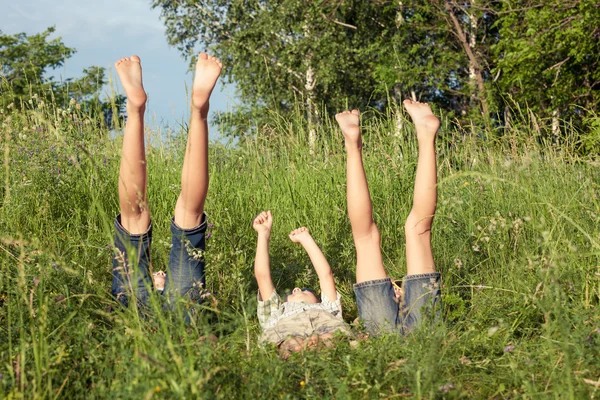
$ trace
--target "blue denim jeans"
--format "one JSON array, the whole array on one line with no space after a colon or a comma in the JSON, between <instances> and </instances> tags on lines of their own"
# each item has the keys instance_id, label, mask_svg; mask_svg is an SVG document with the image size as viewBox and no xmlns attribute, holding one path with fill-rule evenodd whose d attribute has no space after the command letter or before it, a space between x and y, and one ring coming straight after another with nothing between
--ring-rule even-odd
<instances>
[{"instance_id":1,"label":"blue denim jeans","mask_svg":"<svg viewBox=\"0 0 600 400\"><path fill-rule=\"evenodd\" d=\"M142 304L146 303L150 291L154 287L150 273L150 250L152 238L152 224L145 233L138 235L133 235L126 231L122 225L120 215L115 218L115 255L113 259L112 276L112 295L125 306L129 306L129 297L133 296ZM186 295L199 302L205 283L205 264L203 255L205 248L207 222L206 215L203 215L201 224L197 227L190 229L181 229L172 218L170 227L172 235L171 246L167 276L164 292L171 303L178 296Z\"/></svg>"},{"instance_id":2,"label":"blue denim jeans","mask_svg":"<svg viewBox=\"0 0 600 400\"><path fill-rule=\"evenodd\" d=\"M121 215L119 214L115 219L114 223L116 232L114 239L115 254L112 265L112 286L111 291L113 296L122 304L127 307L129 303L129 298L133 293L138 301L142 304L146 302L148 297L149 291L153 286L150 274L150 248L152 240L152 223L144 234L131 235L121 224Z\"/></svg>"},{"instance_id":3,"label":"blue denim jeans","mask_svg":"<svg viewBox=\"0 0 600 400\"><path fill-rule=\"evenodd\" d=\"M394 332L405 334L422 323L426 314L431 313L434 318L439 317L439 308L441 304L441 294L440 287L441 275L437 271L433 273L410 275L403 278L403 286L404 294L403 299L398 300L395 296L392 283L390 278L368 281L355 284L354 289L356 296L359 315L363 321L368 332L373 335Z\"/></svg>"}]
</instances>

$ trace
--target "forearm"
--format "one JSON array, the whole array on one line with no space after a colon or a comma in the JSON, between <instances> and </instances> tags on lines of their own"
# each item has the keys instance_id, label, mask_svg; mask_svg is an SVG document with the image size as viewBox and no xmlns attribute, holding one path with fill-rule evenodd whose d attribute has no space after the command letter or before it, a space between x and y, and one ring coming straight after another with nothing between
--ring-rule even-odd
<instances>
[{"instance_id":1,"label":"forearm","mask_svg":"<svg viewBox=\"0 0 600 400\"><path fill-rule=\"evenodd\" d=\"M274 289L271 277L269 251L269 243L270 239L268 234L259 234L258 236L256 254L254 266L254 272L262 299L267 300L271 295Z\"/></svg>"},{"instance_id":2,"label":"forearm","mask_svg":"<svg viewBox=\"0 0 600 400\"><path fill-rule=\"evenodd\" d=\"M319 278L328 277L332 275L332 272L330 266L323 253L312 237L309 237L301 243L308 255Z\"/></svg>"}]
</instances>

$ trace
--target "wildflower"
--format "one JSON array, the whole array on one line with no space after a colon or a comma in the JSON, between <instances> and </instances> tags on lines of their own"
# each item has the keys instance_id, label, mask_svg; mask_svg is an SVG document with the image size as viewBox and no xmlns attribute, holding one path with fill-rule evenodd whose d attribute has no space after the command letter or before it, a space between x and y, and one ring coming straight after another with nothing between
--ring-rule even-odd
<instances>
[{"instance_id":1,"label":"wildflower","mask_svg":"<svg viewBox=\"0 0 600 400\"><path fill-rule=\"evenodd\" d=\"M488 329L488 336L490 336L490 337L494 335L499 329L498 327L492 327Z\"/></svg>"},{"instance_id":2,"label":"wildflower","mask_svg":"<svg viewBox=\"0 0 600 400\"><path fill-rule=\"evenodd\" d=\"M74 98L71 98L69 102L69 105L72 106L76 104L76 102Z\"/></svg>"},{"instance_id":3,"label":"wildflower","mask_svg":"<svg viewBox=\"0 0 600 400\"><path fill-rule=\"evenodd\" d=\"M460 259L456 258L454 259L454 263L458 269L461 269L463 265L463 263Z\"/></svg>"},{"instance_id":4,"label":"wildflower","mask_svg":"<svg viewBox=\"0 0 600 400\"><path fill-rule=\"evenodd\" d=\"M300 383L300 386L304 387L306 384L304 380L303 379Z\"/></svg>"},{"instance_id":5,"label":"wildflower","mask_svg":"<svg viewBox=\"0 0 600 400\"><path fill-rule=\"evenodd\" d=\"M454 388L454 387L452 383L446 383L446 384L439 387L439 390L445 392L443 393L448 393L450 390Z\"/></svg>"},{"instance_id":6,"label":"wildflower","mask_svg":"<svg viewBox=\"0 0 600 400\"><path fill-rule=\"evenodd\" d=\"M509 345L504 348L504 353L508 353L512 352L515 348L515 346L513 345Z\"/></svg>"},{"instance_id":7,"label":"wildflower","mask_svg":"<svg viewBox=\"0 0 600 400\"><path fill-rule=\"evenodd\" d=\"M207 232L206 237L206 239L208 239L212 236L212 232Z\"/></svg>"},{"instance_id":8,"label":"wildflower","mask_svg":"<svg viewBox=\"0 0 600 400\"><path fill-rule=\"evenodd\" d=\"M472 246L473 250L473 251L478 252L479 252L480 249L478 245L476 244Z\"/></svg>"},{"instance_id":9,"label":"wildflower","mask_svg":"<svg viewBox=\"0 0 600 400\"><path fill-rule=\"evenodd\" d=\"M463 365L470 365L473 363L464 355L460 357L459 360Z\"/></svg>"}]
</instances>

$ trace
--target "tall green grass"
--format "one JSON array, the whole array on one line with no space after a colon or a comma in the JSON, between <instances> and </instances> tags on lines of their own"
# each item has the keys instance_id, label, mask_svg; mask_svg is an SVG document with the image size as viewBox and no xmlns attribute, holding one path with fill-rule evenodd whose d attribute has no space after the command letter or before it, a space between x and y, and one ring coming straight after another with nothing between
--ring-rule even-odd
<instances>
[{"instance_id":1,"label":"tall green grass","mask_svg":"<svg viewBox=\"0 0 600 400\"><path fill-rule=\"evenodd\" d=\"M355 257L345 203L345 163L342 138L331 120L323 120L316 149L309 149L306 124L300 114L289 120L273 114L269 127L234 147L215 142L210 146L211 183L206 208L213 226L206 253L208 289L215 294L186 325L181 311L167 314L156 297L144 312L120 309L110 295L112 219L118 211L117 182L121 136L104 133L75 108L60 111L50 106L32 104L24 111L3 110L0 115L3 152L0 185L0 396L4 398L286 398L548 398L584 398L600 396L600 259L600 179L596 160L576 156L572 146L547 144L528 120L501 135L475 127L456 127L444 119L438 142L439 199L433 239L435 261L443 276L444 324L433 332L420 331L406 337L388 336L352 344L342 338L333 349L309 350L283 362L275 349L257 344L256 287L253 276L255 235L249 222L262 209L271 209L275 218L271 249L273 276L277 289L318 285L307 256L286 238L291 229L307 225L334 268L347 322L358 317L352 289ZM364 113L365 163L388 274L400 278L405 272L403 224L411 206L417 150L411 125L407 121L395 135L396 113ZM177 195L186 132L164 133L148 130L149 198L154 226L153 269L164 268L168 259L169 221Z\"/></svg>"}]
</instances>

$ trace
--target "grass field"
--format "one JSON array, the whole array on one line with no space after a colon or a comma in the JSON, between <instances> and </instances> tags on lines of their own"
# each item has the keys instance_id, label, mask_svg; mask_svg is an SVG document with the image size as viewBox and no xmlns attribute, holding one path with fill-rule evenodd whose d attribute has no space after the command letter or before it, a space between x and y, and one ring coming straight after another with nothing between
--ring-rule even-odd
<instances>
[{"instance_id":1,"label":"grass field","mask_svg":"<svg viewBox=\"0 0 600 400\"><path fill-rule=\"evenodd\" d=\"M345 202L345 170L342 137L329 120L323 121L316 150L311 152L305 139L307 127L301 117L288 120L272 115L272 124L255 138L241 141L236 147L213 142L211 150L211 181L206 209L213 227L206 254L208 289L215 294L186 326L181 312L166 313L154 296L147 312L120 309L110 295L112 221L119 205L116 192L121 136L104 134L79 111L30 106L30 111L3 110L1 117L2 164L0 178L0 398L339 398L600 398L600 166L593 158L577 156L568 140L557 146L546 143L527 122L500 133L473 127L461 129L444 120L438 143L439 200L432 241L438 270L443 274L443 324L434 331L420 331L406 337L386 336L351 345L342 338L333 349L310 350L282 361L274 348L259 346L253 259L256 239L250 221L259 210L272 209L275 220L271 244L273 276L277 289L317 285L307 256L286 237L291 229L307 225L331 263L343 300L345 319L351 323L357 315L352 288L355 257ZM410 208L416 160L414 133L408 123L394 136L394 116L366 113L364 158L388 273L399 278L405 273L403 225ZM149 198L154 223L153 268L164 268L168 258L169 220L177 197L185 136L182 132L148 130Z\"/></svg>"}]
</instances>

